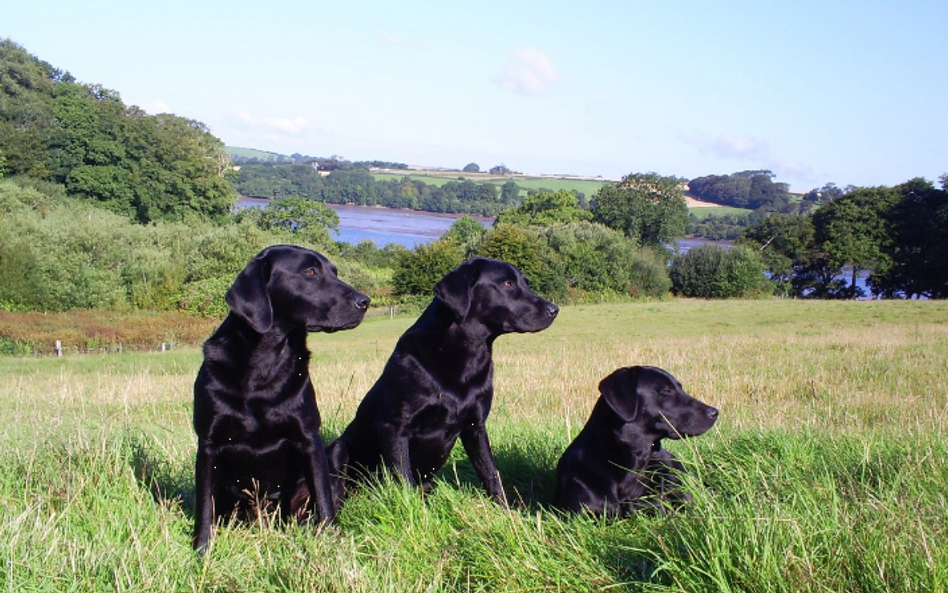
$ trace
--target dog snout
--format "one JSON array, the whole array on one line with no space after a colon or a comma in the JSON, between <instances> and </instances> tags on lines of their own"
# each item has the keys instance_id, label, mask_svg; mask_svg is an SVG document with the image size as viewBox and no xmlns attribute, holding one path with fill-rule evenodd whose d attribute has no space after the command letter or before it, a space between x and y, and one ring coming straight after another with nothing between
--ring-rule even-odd
<instances>
[{"instance_id":1,"label":"dog snout","mask_svg":"<svg viewBox=\"0 0 948 593\"><path fill-rule=\"evenodd\" d=\"M719 411L717 408L711 407L709 406L706 413L708 418L713 421L717 419L719 415Z\"/></svg>"},{"instance_id":2,"label":"dog snout","mask_svg":"<svg viewBox=\"0 0 948 593\"><path fill-rule=\"evenodd\" d=\"M558 314L559 310L559 307L554 304L551 303L547 305L547 308L548 314L551 318L555 318Z\"/></svg>"},{"instance_id":3,"label":"dog snout","mask_svg":"<svg viewBox=\"0 0 948 593\"><path fill-rule=\"evenodd\" d=\"M358 294L354 299L354 303L357 309L364 311L367 309L371 301L370 297L366 295L362 294Z\"/></svg>"}]
</instances>

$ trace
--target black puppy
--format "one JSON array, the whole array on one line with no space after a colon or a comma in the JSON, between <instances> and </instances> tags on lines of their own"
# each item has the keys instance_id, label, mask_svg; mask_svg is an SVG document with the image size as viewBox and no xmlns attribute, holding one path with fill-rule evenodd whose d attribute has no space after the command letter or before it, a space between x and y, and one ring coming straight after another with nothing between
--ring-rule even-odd
<instances>
[{"instance_id":1,"label":"black puppy","mask_svg":"<svg viewBox=\"0 0 948 593\"><path fill-rule=\"evenodd\" d=\"M359 469L373 473L384 465L410 483L422 483L427 489L434 474L444 465L458 437L488 493L505 504L503 488L495 465L485 424L493 399L492 343L503 333L537 332L552 325L559 308L531 291L522 272L507 262L477 257L460 265L434 286L435 297L414 325L401 336L379 379L361 402L354 419L341 436L327 447L334 478L334 495L341 499L344 489L343 479Z\"/></svg>"},{"instance_id":2,"label":"black puppy","mask_svg":"<svg viewBox=\"0 0 948 593\"><path fill-rule=\"evenodd\" d=\"M599 383L600 396L585 427L565 451L557 464L554 506L567 511L623 516L639 508L650 507L663 508L690 499L680 488L677 472L685 469L671 453L661 448L661 439L701 435L712 427L718 416L718 410L688 395L677 380L664 370L654 367L636 366L618 369Z\"/></svg>"},{"instance_id":3,"label":"black puppy","mask_svg":"<svg viewBox=\"0 0 948 593\"><path fill-rule=\"evenodd\" d=\"M194 384L194 428L198 437L196 464L196 514L193 547L203 553L216 518L233 512L246 517L278 508L282 516L299 518L314 508L322 520L331 520L334 514L327 460L319 432L320 418L308 369L307 333L311 331L333 331L353 328L361 322L371 299L336 278L336 268L321 254L299 247L284 245L265 248L237 277L225 297L231 312L204 346L204 360Z\"/></svg>"}]
</instances>

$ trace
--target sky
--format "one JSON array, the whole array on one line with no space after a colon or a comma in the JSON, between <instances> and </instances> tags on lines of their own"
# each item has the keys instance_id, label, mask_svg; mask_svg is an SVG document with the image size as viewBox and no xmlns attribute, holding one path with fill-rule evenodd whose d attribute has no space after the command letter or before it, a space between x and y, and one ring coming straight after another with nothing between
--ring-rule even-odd
<instances>
[{"instance_id":1,"label":"sky","mask_svg":"<svg viewBox=\"0 0 948 593\"><path fill-rule=\"evenodd\" d=\"M830 183L860 186L895 185L919 176L936 183L948 170L948 3L944 0L778 0L766 1L606 0L523 2L382 1L308 2L289 0L216 2L169 0L157 3L118 1L5 0L0 11L0 38L9 38L33 55L81 81L117 91L124 102L153 114L167 112L202 122L227 145L274 152L460 169L472 161L484 170L500 164L522 173L587 175L616 179L629 174L650 172L687 178L767 168L794 190L805 191Z\"/></svg>"}]
</instances>

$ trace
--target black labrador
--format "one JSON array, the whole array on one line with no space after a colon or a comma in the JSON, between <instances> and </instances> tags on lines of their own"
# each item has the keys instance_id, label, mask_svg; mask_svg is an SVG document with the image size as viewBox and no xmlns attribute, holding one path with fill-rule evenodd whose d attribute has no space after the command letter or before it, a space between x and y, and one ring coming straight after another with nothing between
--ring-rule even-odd
<instances>
[{"instance_id":1,"label":"black labrador","mask_svg":"<svg viewBox=\"0 0 948 593\"><path fill-rule=\"evenodd\" d=\"M699 401L685 392L679 382L669 373L656 367L636 366L620 368L602 380L598 386L601 394L584 428L564 452L557 465L554 507L571 512L589 512L621 517L641 508L667 509L689 500L690 496L681 490L678 473L685 468L672 454L660 446L663 438L675 439L702 434L713 426L718 416L718 410Z\"/></svg>"},{"instance_id":2,"label":"black labrador","mask_svg":"<svg viewBox=\"0 0 948 593\"><path fill-rule=\"evenodd\" d=\"M233 513L246 517L277 509L283 517L301 518L314 510L322 520L331 520L334 514L327 460L320 434L320 416L308 370L309 354L306 343L308 332L352 329L361 322L371 299L338 279L335 268L323 255L297 246L281 245L265 248L240 273L225 296L231 312L204 345L204 360L194 384L194 428L198 437L196 464L196 513L193 547L203 553L216 518Z\"/></svg>"},{"instance_id":3,"label":"black labrador","mask_svg":"<svg viewBox=\"0 0 948 593\"><path fill-rule=\"evenodd\" d=\"M447 274L434 287L434 298L418 320L401 336L379 379L364 397L353 420L339 438L328 445L328 455L334 475L334 494L339 501L345 492L345 480L386 467L410 484L421 483L427 491L434 473L444 465L458 437L489 495L506 505L504 492L493 458L485 424L493 399L492 344L503 333L537 332L550 326L560 309L531 291L523 274L514 265L498 260L474 257Z\"/></svg>"}]
</instances>

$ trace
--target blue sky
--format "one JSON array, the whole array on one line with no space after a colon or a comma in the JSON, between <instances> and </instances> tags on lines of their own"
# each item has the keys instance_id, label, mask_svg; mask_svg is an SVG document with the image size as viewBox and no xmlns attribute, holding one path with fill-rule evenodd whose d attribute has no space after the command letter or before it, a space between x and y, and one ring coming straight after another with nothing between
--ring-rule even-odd
<instances>
[{"instance_id":1,"label":"blue sky","mask_svg":"<svg viewBox=\"0 0 948 593\"><path fill-rule=\"evenodd\" d=\"M475 161L483 169L499 164L527 173L599 175L614 179L636 171L690 177L768 168L794 189L807 190L831 182L841 186L894 185L919 176L935 181L948 170L948 1L698 1L654 0L547 2L305 2L294 0L212 2L168 0L158 3L101 0L94 2L37 0L6 3L0 14L0 34L82 82L102 84L150 113L169 112L203 122L227 144L271 151L458 168Z\"/></svg>"}]
</instances>

